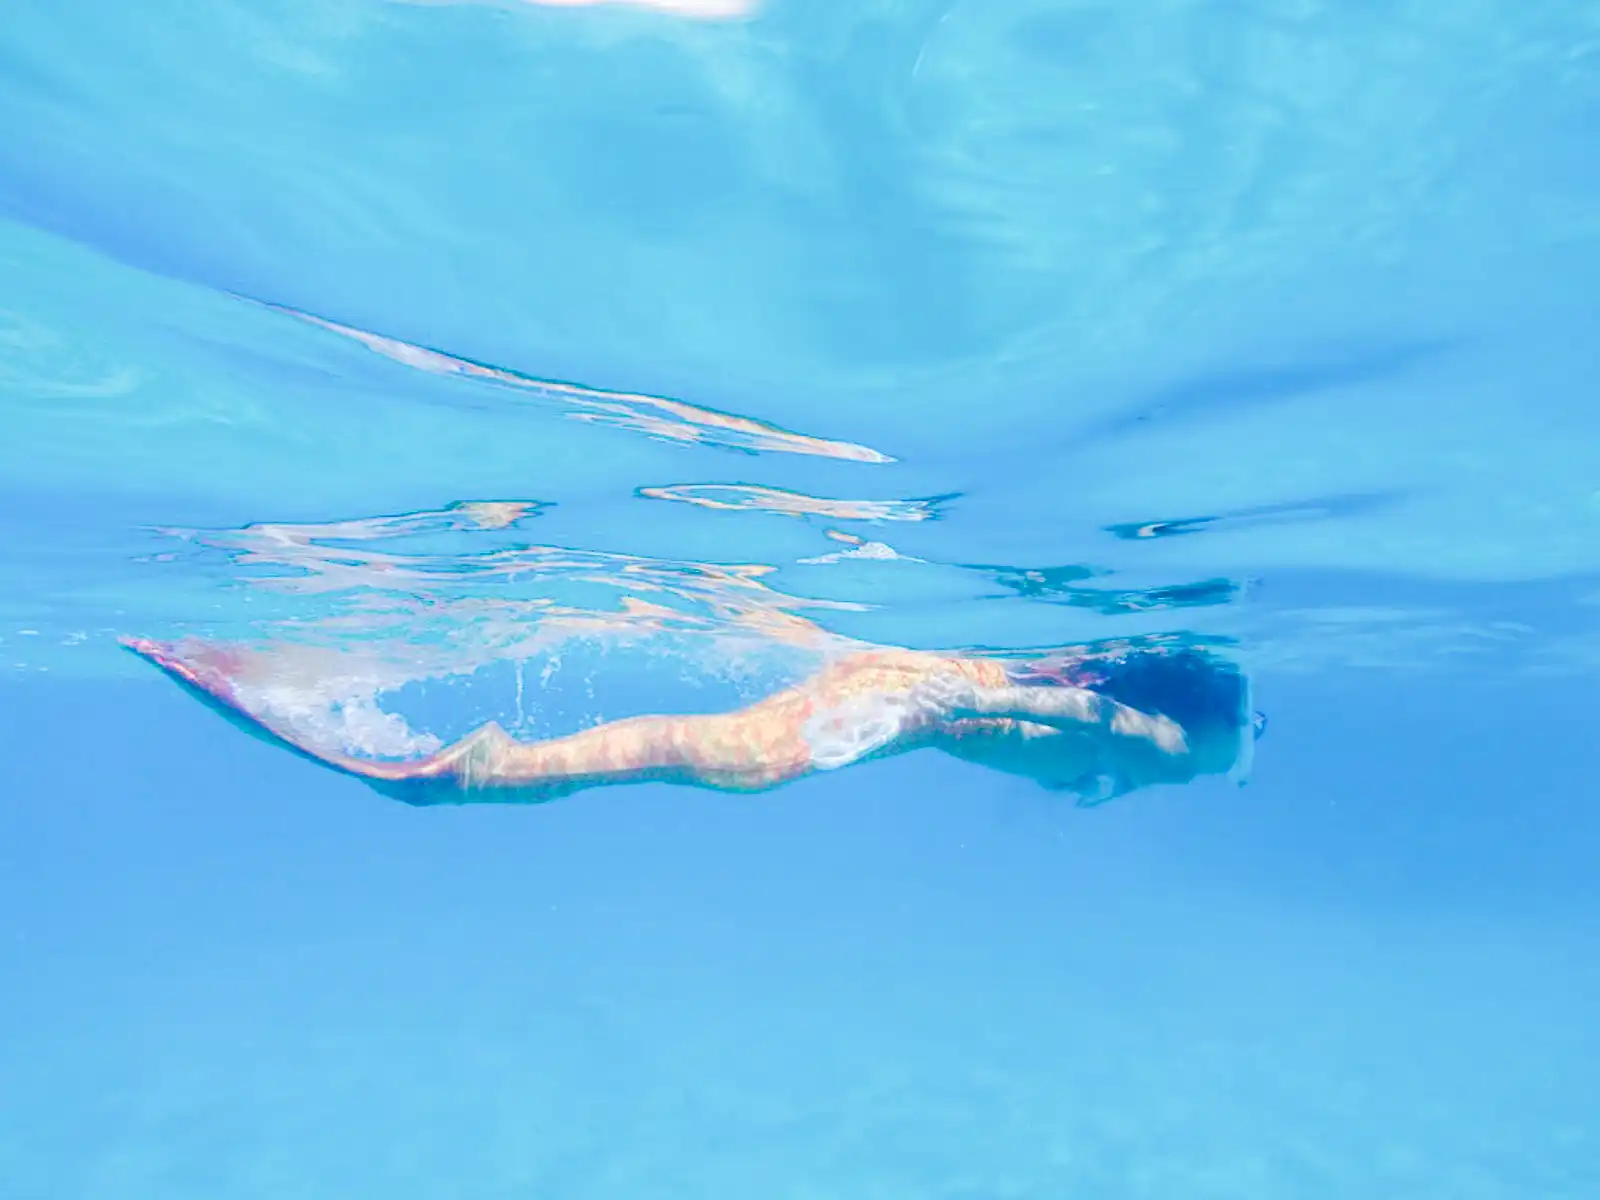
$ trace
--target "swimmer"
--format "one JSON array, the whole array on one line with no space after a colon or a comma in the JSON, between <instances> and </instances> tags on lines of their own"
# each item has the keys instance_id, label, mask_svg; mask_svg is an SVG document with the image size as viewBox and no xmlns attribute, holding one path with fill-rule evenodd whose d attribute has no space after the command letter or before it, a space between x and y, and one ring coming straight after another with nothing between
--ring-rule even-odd
<instances>
[{"instance_id":1,"label":"swimmer","mask_svg":"<svg viewBox=\"0 0 1600 1200\"><path fill-rule=\"evenodd\" d=\"M1140 787L1235 771L1245 764L1261 718L1251 721L1246 680L1235 668L1194 650L1162 647L1058 655L1030 662L887 648L849 653L803 681L736 711L688 716L647 715L615 720L568 736L521 742L492 722L433 754L407 761L368 759L318 748L279 722L245 710L230 675L239 666L228 650L199 643L177 646L130 638L123 643L244 729L409 803L540 802L599 785L659 781L737 792L763 791L815 773L921 748L932 748L1099 803Z\"/></svg>"}]
</instances>

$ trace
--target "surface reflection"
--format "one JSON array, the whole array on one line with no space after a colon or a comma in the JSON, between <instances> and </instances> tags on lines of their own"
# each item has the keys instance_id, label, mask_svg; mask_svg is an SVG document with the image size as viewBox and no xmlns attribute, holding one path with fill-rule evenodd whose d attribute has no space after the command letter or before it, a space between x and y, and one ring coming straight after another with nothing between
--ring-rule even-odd
<instances>
[{"instance_id":1,"label":"surface reflection","mask_svg":"<svg viewBox=\"0 0 1600 1200\"><path fill-rule=\"evenodd\" d=\"M937 519L939 504L956 497L951 495L919 499L891 500L829 499L777 488L739 484L686 484L669 486L640 488L637 494L645 498L673 501L719 511L758 511L797 517L815 516L838 520L914 522Z\"/></svg>"},{"instance_id":2,"label":"surface reflection","mask_svg":"<svg viewBox=\"0 0 1600 1200\"><path fill-rule=\"evenodd\" d=\"M648 9L679 17L701 20L725 20L751 16L759 7L757 0L390 0L394 3L423 6L485 5L508 8L524 6L560 8L599 7L615 7Z\"/></svg>"},{"instance_id":3,"label":"surface reflection","mask_svg":"<svg viewBox=\"0 0 1600 1200\"><path fill-rule=\"evenodd\" d=\"M388 359L428 374L457 377L512 390L524 398L562 408L570 419L624 428L665 440L757 452L789 453L864 463L889 463L893 457L867 446L794 432L751 418L726 413L679 400L643 394L608 391L573 384L539 379L516 371L477 362L343 324L288 307L268 304L270 308L351 340Z\"/></svg>"},{"instance_id":4,"label":"surface reflection","mask_svg":"<svg viewBox=\"0 0 1600 1200\"><path fill-rule=\"evenodd\" d=\"M1205 607L1231 603L1243 594L1243 584L1226 578L1213 578L1178 584L1165 584L1142 588L1123 588L1088 586L1086 582L1103 574L1085 566L1066 566L1051 568L1029 568L973 566L972 570L982 572L1005 589L1020 596L1092 610L1107 615L1144 612L1166 609Z\"/></svg>"}]
</instances>

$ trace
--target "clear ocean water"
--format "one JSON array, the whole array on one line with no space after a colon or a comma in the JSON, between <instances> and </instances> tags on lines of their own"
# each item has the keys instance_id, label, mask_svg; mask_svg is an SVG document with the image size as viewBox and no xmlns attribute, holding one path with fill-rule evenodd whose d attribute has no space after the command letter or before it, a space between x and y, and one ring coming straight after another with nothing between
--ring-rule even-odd
<instances>
[{"instance_id":1,"label":"clear ocean water","mask_svg":"<svg viewBox=\"0 0 1600 1200\"><path fill-rule=\"evenodd\" d=\"M337 0L11 0L0 17L0 902L0 1191L7 1200L289 1198L1572 1198L1600 1196L1600 825L1593 728L1600 654L1600 8L1573 0L798 0L649 7ZM494 718L528 738L638 712L711 710L753 698L804 671L807 638L998 652L1164 634L1206 642L1245 663L1270 722L1247 787L1212 778L1095 807L925 751L748 797L653 785L595 791L549 805L409 808L238 732L118 647L119 636L211 638L273 657L272 703L310 731L397 756Z\"/></svg>"}]
</instances>

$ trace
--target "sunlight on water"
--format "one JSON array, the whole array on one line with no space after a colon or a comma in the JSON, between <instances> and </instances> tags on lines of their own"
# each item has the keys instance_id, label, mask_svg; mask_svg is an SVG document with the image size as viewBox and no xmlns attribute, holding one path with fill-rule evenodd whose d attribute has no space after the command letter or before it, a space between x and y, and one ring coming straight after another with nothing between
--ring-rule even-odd
<instances>
[{"instance_id":1,"label":"sunlight on water","mask_svg":"<svg viewBox=\"0 0 1600 1200\"><path fill-rule=\"evenodd\" d=\"M1600 8L1572 0L1244 0L269 0L255 4L17 0L0 33L0 725L15 774L0 813L1 975L0 1174L7 1198L304 1196L1585 1197L1600 1187L1593 941L1600 843L1587 724L1600 657L1600 345L1592 336L1600 253Z\"/></svg>"}]
</instances>

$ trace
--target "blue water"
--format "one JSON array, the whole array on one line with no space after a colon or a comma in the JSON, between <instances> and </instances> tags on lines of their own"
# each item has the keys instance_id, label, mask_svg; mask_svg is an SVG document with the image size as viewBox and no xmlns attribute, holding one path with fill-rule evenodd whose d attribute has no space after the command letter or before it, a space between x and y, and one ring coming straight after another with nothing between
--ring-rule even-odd
<instances>
[{"instance_id":1,"label":"blue water","mask_svg":"<svg viewBox=\"0 0 1600 1200\"><path fill-rule=\"evenodd\" d=\"M1600 23L1591 4L997 0L770 1L730 20L610 6L278 0L249 5L15 0L0 21L0 743L0 1196L22 1200L273 1197L1589 1197L1600 1193L1600 834L1591 725L1600 657L1600 348ZM217 639L268 656L267 704L312 735L400 755L493 719L530 738L637 712L712 710L758 697L848 642L1007 652L1156 634L1202 641L1246 665L1271 723L1247 787L1211 778L1094 807L927 752L857 766L754 797L652 785L588 792L551 805L410 809L238 732L117 647L126 636Z\"/></svg>"}]
</instances>

